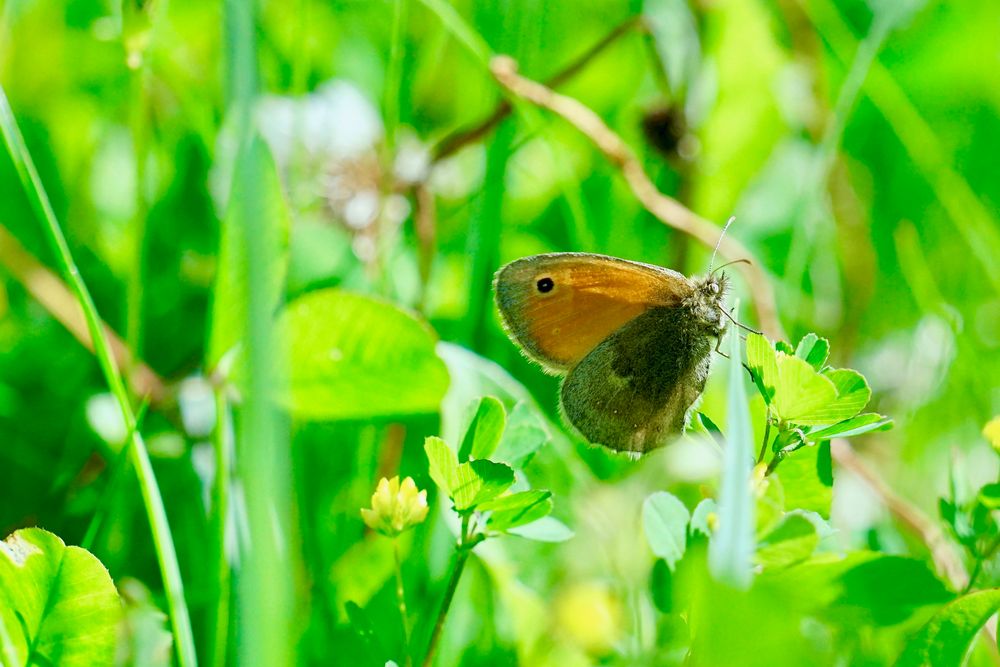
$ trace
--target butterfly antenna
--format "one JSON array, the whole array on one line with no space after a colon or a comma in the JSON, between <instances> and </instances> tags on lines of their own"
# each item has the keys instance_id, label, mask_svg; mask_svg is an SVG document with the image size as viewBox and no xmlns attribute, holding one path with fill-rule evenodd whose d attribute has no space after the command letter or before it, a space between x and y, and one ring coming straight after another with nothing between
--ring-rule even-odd
<instances>
[{"instance_id":1,"label":"butterfly antenna","mask_svg":"<svg viewBox=\"0 0 1000 667\"><path fill-rule=\"evenodd\" d=\"M734 319L731 314L727 311L720 305L716 307L733 323L737 326L749 332L754 334L763 335L762 332L758 331L743 324Z\"/></svg>"},{"instance_id":2,"label":"butterfly antenna","mask_svg":"<svg viewBox=\"0 0 1000 667\"><path fill-rule=\"evenodd\" d=\"M710 261L709 272L711 275L714 262L715 258L727 231L729 227L735 220L735 216L731 216L724 227L718 241L716 246L713 251Z\"/></svg>"},{"instance_id":3,"label":"butterfly antenna","mask_svg":"<svg viewBox=\"0 0 1000 667\"><path fill-rule=\"evenodd\" d=\"M721 270L726 267L731 265L741 263L745 263L749 265L753 263L748 259L742 258L744 259L739 259L730 261L718 267L712 271L710 275L716 272Z\"/></svg>"}]
</instances>

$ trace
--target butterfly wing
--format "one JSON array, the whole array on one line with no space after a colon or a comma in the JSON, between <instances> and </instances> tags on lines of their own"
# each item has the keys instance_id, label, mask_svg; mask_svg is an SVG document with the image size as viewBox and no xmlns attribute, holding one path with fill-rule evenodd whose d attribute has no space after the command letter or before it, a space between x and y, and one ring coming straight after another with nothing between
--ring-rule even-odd
<instances>
[{"instance_id":1,"label":"butterfly wing","mask_svg":"<svg viewBox=\"0 0 1000 667\"><path fill-rule=\"evenodd\" d=\"M591 442L602 444L616 450L644 452L664 444L669 437L682 431L690 408L701 394L707 378L714 338L690 324L691 313L684 307L661 307L649 310L626 324L603 341L570 371L561 387L561 407L565 418Z\"/></svg>"},{"instance_id":2,"label":"butterfly wing","mask_svg":"<svg viewBox=\"0 0 1000 667\"><path fill-rule=\"evenodd\" d=\"M693 288L692 282L682 274L660 267L589 253L554 253L528 257L511 262L498 271L495 281L496 299L507 333L527 354L552 372L567 372L613 333L644 313L658 307L676 306Z\"/></svg>"}]
</instances>

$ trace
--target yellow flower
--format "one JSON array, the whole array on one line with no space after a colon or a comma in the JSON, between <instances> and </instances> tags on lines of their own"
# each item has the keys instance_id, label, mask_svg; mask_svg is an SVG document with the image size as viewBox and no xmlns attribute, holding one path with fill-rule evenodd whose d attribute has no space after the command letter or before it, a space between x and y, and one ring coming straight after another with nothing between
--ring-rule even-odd
<instances>
[{"instance_id":1,"label":"yellow flower","mask_svg":"<svg viewBox=\"0 0 1000 667\"><path fill-rule=\"evenodd\" d=\"M406 477L401 484L397 475L390 480L382 477L372 498L372 509L362 508L361 514L364 521L372 530L389 537L395 537L411 527L422 522L426 517L428 510L425 490L418 490L412 478Z\"/></svg>"},{"instance_id":2,"label":"yellow flower","mask_svg":"<svg viewBox=\"0 0 1000 667\"><path fill-rule=\"evenodd\" d=\"M562 636L592 655L603 655L609 653L623 634L621 605L618 599L607 587L595 582L576 583L561 592L556 598L554 605L554 621Z\"/></svg>"},{"instance_id":3,"label":"yellow flower","mask_svg":"<svg viewBox=\"0 0 1000 667\"><path fill-rule=\"evenodd\" d=\"M986 438L995 450L1000 451L1000 415L998 415L985 425L982 432L985 438Z\"/></svg>"}]
</instances>

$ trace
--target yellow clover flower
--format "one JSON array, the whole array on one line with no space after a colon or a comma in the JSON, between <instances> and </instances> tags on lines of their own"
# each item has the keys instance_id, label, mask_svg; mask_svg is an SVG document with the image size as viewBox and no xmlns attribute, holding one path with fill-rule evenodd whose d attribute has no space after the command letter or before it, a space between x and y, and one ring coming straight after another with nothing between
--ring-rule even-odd
<instances>
[{"instance_id":1,"label":"yellow clover flower","mask_svg":"<svg viewBox=\"0 0 1000 667\"><path fill-rule=\"evenodd\" d=\"M398 476L394 476L391 480L383 477L380 481L375 492L372 496L372 507L360 509L362 517L368 527L377 532L388 537L395 537L411 527L422 522L428 513L426 490L418 490L412 478L406 477L401 484Z\"/></svg>"},{"instance_id":2,"label":"yellow clover flower","mask_svg":"<svg viewBox=\"0 0 1000 667\"><path fill-rule=\"evenodd\" d=\"M985 425L982 432L984 436L997 451L1000 452L1000 415L998 415Z\"/></svg>"}]
</instances>

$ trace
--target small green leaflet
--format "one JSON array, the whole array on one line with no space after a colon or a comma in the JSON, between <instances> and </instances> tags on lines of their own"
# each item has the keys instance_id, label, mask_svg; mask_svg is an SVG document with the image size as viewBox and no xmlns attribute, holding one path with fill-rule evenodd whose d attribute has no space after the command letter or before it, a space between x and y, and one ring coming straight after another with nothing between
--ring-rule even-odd
<instances>
[{"instance_id":1,"label":"small green leaflet","mask_svg":"<svg viewBox=\"0 0 1000 667\"><path fill-rule=\"evenodd\" d=\"M642 516L644 529L648 542L654 554L665 561L671 570L684 555L686 548L687 533L690 513L681 501L668 492L660 491L649 495L643 504Z\"/></svg>"}]
</instances>

